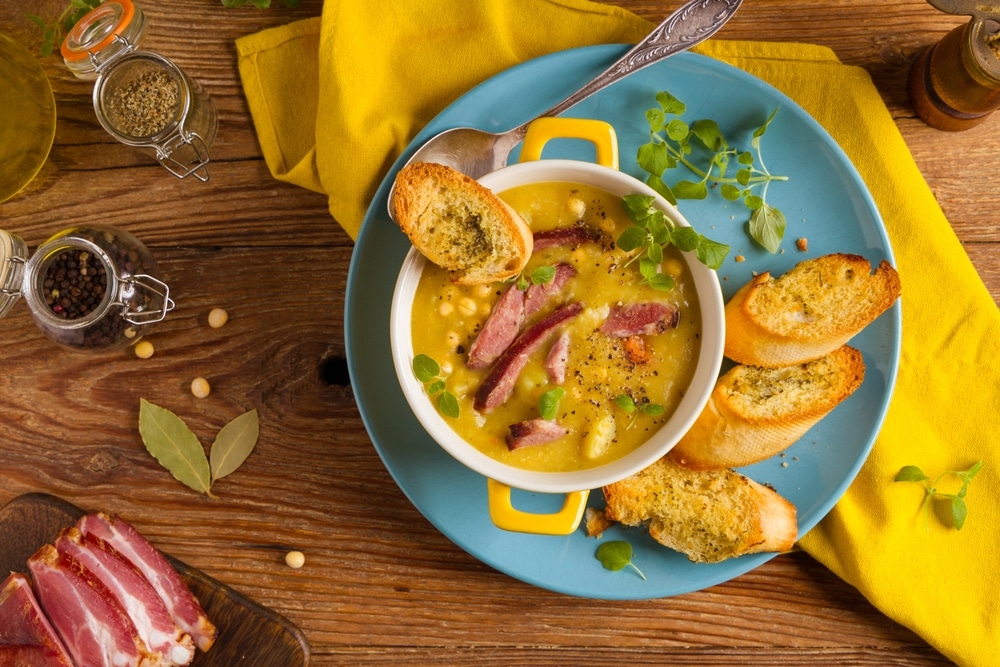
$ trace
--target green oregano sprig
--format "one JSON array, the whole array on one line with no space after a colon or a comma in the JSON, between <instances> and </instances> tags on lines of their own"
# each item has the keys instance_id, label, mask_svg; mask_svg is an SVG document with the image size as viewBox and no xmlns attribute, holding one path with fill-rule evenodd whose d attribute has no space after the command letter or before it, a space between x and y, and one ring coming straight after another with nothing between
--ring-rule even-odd
<instances>
[{"instance_id":1,"label":"green oregano sprig","mask_svg":"<svg viewBox=\"0 0 1000 667\"><path fill-rule=\"evenodd\" d=\"M699 233L691 227L677 225L662 211L654 206L655 199L652 195L632 194L623 196L621 203L623 210L634 225L625 229L616 241L616 245L625 252L640 251L633 256L626 265L638 260L640 273L643 277L641 284L647 284L657 290L666 291L673 287L674 281L670 276L660 273L658 267L663 260L665 247L672 245L685 252L694 251L699 260L709 268L715 270L719 268L729 251L729 246L712 240Z\"/></svg>"},{"instance_id":2,"label":"green oregano sprig","mask_svg":"<svg viewBox=\"0 0 1000 667\"><path fill-rule=\"evenodd\" d=\"M940 474L932 481L919 467L911 465L904 466L894 477L894 482L912 482L923 483L925 494L922 504L922 510L924 517L925 529L929 531L929 521L928 516L930 504L934 498L949 500L953 525L956 530L961 530L967 518L968 510L965 498L971 481L982 468L983 462L979 460L967 470L961 471L947 471ZM937 487L941 480L949 476L957 477L962 483L957 493L952 494L939 491Z\"/></svg>"},{"instance_id":3,"label":"green oregano sprig","mask_svg":"<svg viewBox=\"0 0 1000 667\"><path fill-rule=\"evenodd\" d=\"M760 142L777 113L776 107L765 122L752 133L750 144L753 151L741 150L730 145L716 121L702 118L689 124L679 117L686 112L686 105L666 90L656 94L658 107L646 111L651 140L638 148L637 165L649 174L645 182L676 206L678 199L706 199L711 186L717 186L722 197L731 201L741 200L750 211L749 230L752 238L771 253L778 252L786 227L786 219L781 210L766 203L767 189L772 181L787 181L788 177L771 174L764 163ZM679 179L671 188L663 179L664 172L682 165L697 176L698 180ZM694 142L709 150L712 155L704 165L695 164L693 154ZM730 167L735 162L736 173L730 176Z\"/></svg>"},{"instance_id":4,"label":"green oregano sprig","mask_svg":"<svg viewBox=\"0 0 1000 667\"><path fill-rule=\"evenodd\" d=\"M626 428L631 428L640 413L647 416L654 417L660 416L666 411L662 405L644 401L636 402L630 395L622 393L614 398L616 405L632 417Z\"/></svg>"},{"instance_id":5,"label":"green oregano sprig","mask_svg":"<svg viewBox=\"0 0 1000 667\"><path fill-rule=\"evenodd\" d=\"M522 272L517 278L517 288L523 291L531 284L537 285L550 283L554 279L556 272L556 267L551 265L543 265L537 267L528 274Z\"/></svg>"},{"instance_id":6,"label":"green oregano sprig","mask_svg":"<svg viewBox=\"0 0 1000 667\"><path fill-rule=\"evenodd\" d=\"M439 410L445 417L458 418L460 414L460 407L457 397L446 389L446 378L441 375L441 368L438 362L426 354L418 354L413 358L412 366L414 374L419 381L424 384L426 392L432 397L436 397L436 403Z\"/></svg>"}]
</instances>

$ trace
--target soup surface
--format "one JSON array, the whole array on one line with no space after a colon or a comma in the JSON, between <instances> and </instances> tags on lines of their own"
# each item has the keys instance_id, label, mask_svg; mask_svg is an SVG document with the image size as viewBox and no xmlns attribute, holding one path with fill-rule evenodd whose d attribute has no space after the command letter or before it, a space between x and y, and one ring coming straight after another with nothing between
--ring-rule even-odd
<instances>
[{"instance_id":1,"label":"soup surface","mask_svg":"<svg viewBox=\"0 0 1000 667\"><path fill-rule=\"evenodd\" d=\"M463 439L490 457L519 468L539 471L566 472L599 466L635 450L671 416L690 383L698 354L701 329L700 310L687 263L682 254L668 246L659 270L675 279L673 288L664 292L643 284L637 261L627 264L631 256L616 248L613 241L632 224L621 208L620 197L594 187L571 183L542 183L518 187L499 194L529 223L534 233L558 229L584 229L592 239L536 249L523 275L530 276L540 267L572 266L576 274L545 300L543 307L523 319L522 332L562 307L579 303L581 312L558 327L531 353L508 398L495 408L476 410L474 398L497 364L475 369L467 367L470 349L504 291L520 287L514 283L471 286L453 285L444 270L428 262L419 281L411 317L414 354L427 354L441 365L447 389L459 399L460 416L445 419ZM509 449L507 439L511 425L540 418L539 398L557 387L564 389L552 422L568 431L551 442ZM662 304L679 311L675 327L669 325L661 332L609 336L603 326L613 312L630 307L645 308L651 304L663 311ZM564 378L560 381L546 363L550 350L561 336L567 341ZM630 402L645 409L626 410Z\"/></svg>"}]
</instances>

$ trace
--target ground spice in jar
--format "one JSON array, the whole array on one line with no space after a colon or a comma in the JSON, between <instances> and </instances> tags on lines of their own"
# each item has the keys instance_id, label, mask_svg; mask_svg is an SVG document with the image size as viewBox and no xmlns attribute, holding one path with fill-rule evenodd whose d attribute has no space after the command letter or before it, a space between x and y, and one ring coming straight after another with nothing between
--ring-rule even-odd
<instances>
[{"instance_id":1,"label":"ground spice in jar","mask_svg":"<svg viewBox=\"0 0 1000 667\"><path fill-rule=\"evenodd\" d=\"M63 319L74 320L88 315L101 304L105 294L108 280L105 265L87 251L74 249L66 251L55 257L49 266L43 284L45 301L56 315Z\"/></svg>"},{"instance_id":2,"label":"ground spice in jar","mask_svg":"<svg viewBox=\"0 0 1000 667\"><path fill-rule=\"evenodd\" d=\"M985 43L987 47L991 50L996 58L1000 59L1000 33L998 33L990 36L985 39Z\"/></svg>"},{"instance_id":3,"label":"ground spice in jar","mask_svg":"<svg viewBox=\"0 0 1000 667\"><path fill-rule=\"evenodd\" d=\"M154 135L164 129L174 117L179 103L178 83L167 71L153 70L142 74L130 82L114 90L108 101L109 119L121 133L136 137L146 137Z\"/></svg>"}]
</instances>

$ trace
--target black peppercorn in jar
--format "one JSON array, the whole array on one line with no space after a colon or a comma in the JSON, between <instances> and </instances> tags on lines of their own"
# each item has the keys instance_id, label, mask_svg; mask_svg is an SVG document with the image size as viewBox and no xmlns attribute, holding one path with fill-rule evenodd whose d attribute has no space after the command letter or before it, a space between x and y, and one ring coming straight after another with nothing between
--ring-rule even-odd
<instances>
[{"instance_id":1,"label":"black peppercorn in jar","mask_svg":"<svg viewBox=\"0 0 1000 667\"><path fill-rule=\"evenodd\" d=\"M82 18L67 35L60 49L66 66L80 79L95 79L93 103L98 120L107 132L120 142L149 152L170 172L181 178L191 175L203 181L208 179L209 148L217 132L218 120L216 107L204 89L167 58L154 52L137 50L147 31L147 23L141 9L128 0L107 0Z\"/></svg>"},{"instance_id":2,"label":"black peppercorn in jar","mask_svg":"<svg viewBox=\"0 0 1000 667\"><path fill-rule=\"evenodd\" d=\"M136 342L174 306L167 285L159 279L157 266L146 246L128 232L103 225L68 228L45 241L27 261L24 243L14 235L0 231L0 279L6 281L0 287L0 317L8 309L19 296L23 295L36 325L55 342L73 350L94 352L125 347ZM5 251L9 261L3 261Z\"/></svg>"}]
</instances>

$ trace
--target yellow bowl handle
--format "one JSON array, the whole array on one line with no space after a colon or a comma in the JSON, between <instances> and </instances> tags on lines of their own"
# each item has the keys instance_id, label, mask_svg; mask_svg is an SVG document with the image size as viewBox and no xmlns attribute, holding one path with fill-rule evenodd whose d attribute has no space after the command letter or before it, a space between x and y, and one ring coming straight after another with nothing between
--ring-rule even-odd
<instances>
[{"instance_id":1,"label":"yellow bowl handle","mask_svg":"<svg viewBox=\"0 0 1000 667\"><path fill-rule=\"evenodd\" d=\"M544 117L536 120L531 123L524 139L519 162L525 162L541 159L542 149L549 140L560 138L573 138L587 140L594 144L597 152L596 160L598 164L615 169L619 169L618 144L614 127L602 120L554 117Z\"/></svg>"},{"instance_id":2,"label":"yellow bowl handle","mask_svg":"<svg viewBox=\"0 0 1000 667\"><path fill-rule=\"evenodd\" d=\"M576 530L582 519L586 506L589 490L567 493L563 507L557 512L549 514L534 514L515 509L511 502L511 486L487 478L489 508L490 516L494 524L501 529L516 532L546 535L567 535Z\"/></svg>"}]
</instances>

